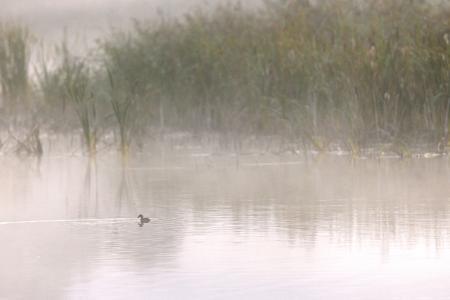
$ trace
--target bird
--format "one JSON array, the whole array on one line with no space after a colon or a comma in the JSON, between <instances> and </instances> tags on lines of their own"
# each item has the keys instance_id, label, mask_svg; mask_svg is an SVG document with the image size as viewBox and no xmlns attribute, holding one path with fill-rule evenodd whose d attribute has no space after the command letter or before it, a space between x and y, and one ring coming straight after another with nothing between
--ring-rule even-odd
<instances>
[{"instance_id":1,"label":"bird","mask_svg":"<svg viewBox=\"0 0 450 300\"><path fill-rule=\"evenodd\" d=\"M139 222L140 222L139 225L141 226L145 223L149 223L150 221L150 219L146 217L145 217L141 214L136 217L140 219Z\"/></svg>"}]
</instances>

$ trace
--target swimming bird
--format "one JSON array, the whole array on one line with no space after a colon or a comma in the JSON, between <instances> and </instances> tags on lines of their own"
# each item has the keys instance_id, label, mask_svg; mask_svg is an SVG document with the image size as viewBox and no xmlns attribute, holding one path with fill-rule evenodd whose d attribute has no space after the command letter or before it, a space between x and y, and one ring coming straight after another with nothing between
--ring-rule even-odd
<instances>
[{"instance_id":1,"label":"swimming bird","mask_svg":"<svg viewBox=\"0 0 450 300\"><path fill-rule=\"evenodd\" d=\"M150 219L146 217L145 217L141 214L136 217L140 219L140 224L149 223L150 221Z\"/></svg>"}]
</instances>

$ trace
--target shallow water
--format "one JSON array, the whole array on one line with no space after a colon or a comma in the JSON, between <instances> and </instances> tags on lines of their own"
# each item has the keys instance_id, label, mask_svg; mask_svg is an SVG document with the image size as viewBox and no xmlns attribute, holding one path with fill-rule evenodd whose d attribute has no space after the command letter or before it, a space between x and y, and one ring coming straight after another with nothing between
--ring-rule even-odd
<instances>
[{"instance_id":1,"label":"shallow water","mask_svg":"<svg viewBox=\"0 0 450 300\"><path fill-rule=\"evenodd\" d=\"M145 299L249 299L449 299L450 255L449 166L446 158L403 161L396 160L351 162L346 158L323 158L303 164L268 157L242 164L238 170L230 161L216 163L225 158L167 158L163 161L142 157L134 158L126 169L113 157L99 159L96 164L89 164L84 157L54 157L41 160L0 158L0 299L129 299L136 296ZM152 222L139 228L136 217L140 213L152 217Z\"/></svg>"}]
</instances>

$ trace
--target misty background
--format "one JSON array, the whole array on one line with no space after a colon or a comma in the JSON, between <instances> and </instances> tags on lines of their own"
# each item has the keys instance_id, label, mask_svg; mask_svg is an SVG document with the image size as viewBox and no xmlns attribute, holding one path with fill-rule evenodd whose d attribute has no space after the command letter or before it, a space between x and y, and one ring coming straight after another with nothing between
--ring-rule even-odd
<instances>
[{"instance_id":1,"label":"misty background","mask_svg":"<svg viewBox=\"0 0 450 300\"><path fill-rule=\"evenodd\" d=\"M60 37L64 28L78 33L85 37L90 38L104 34L106 29L127 26L132 19L150 19L163 17L168 18L179 17L196 9L208 10L222 4L228 4L229 0L76 0L66 0L62 1L56 0L44 0L40 1L28 0L1 0L0 19L9 20L26 24L31 27L34 33L54 39ZM263 1L257 0L247 0L241 4L246 7L256 7Z\"/></svg>"},{"instance_id":2,"label":"misty background","mask_svg":"<svg viewBox=\"0 0 450 300\"><path fill-rule=\"evenodd\" d=\"M41 154L55 149L53 140L82 136L79 144L94 155L98 148L112 149L118 145L124 154L130 147L141 150L158 140L163 144L177 135L174 145L189 141L194 144L240 153L256 151L299 154L308 150L370 155L373 148L380 155L407 157L423 154L438 156L446 153L449 139L450 88L449 84L450 10L448 6L419 1L305 1L301 0L255 1L228 1L148 1L38 2L6 2L2 7L0 41L0 68L4 150L8 152Z\"/></svg>"}]
</instances>

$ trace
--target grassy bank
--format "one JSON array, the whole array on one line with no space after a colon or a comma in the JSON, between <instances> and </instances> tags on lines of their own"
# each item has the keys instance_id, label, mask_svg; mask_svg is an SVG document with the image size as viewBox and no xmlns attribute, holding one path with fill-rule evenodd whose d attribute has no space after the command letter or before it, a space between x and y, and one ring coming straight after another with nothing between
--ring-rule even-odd
<instances>
[{"instance_id":1,"label":"grassy bank","mask_svg":"<svg viewBox=\"0 0 450 300\"><path fill-rule=\"evenodd\" d=\"M97 49L80 58L71 54L65 42L48 57L35 64L34 72L29 71L29 49L37 47L26 29L18 25L4 24L0 31L0 73L2 97L3 127L11 129L11 123L20 128L41 128L49 134L76 134L81 130L88 152L95 153L96 144L113 137L113 144L123 152L170 132L185 132L196 138L214 136L218 146L241 152L250 139L273 138L280 144L296 145L300 148L325 151L337 148L348 150L356 155L366 148L374 147L382 151L392 151L404 156L419 145L425 145L434 151L445 151L449 140L450 76L450 6L399 0L395 1L325 1L312 5L304 1L276 1L257 11L246 11L238 5L229 5L208 13L199 11L177 20L161 20L157 22L136 21L134 27L113 32L100 40Z\"/></svg>"}]
</instances>

